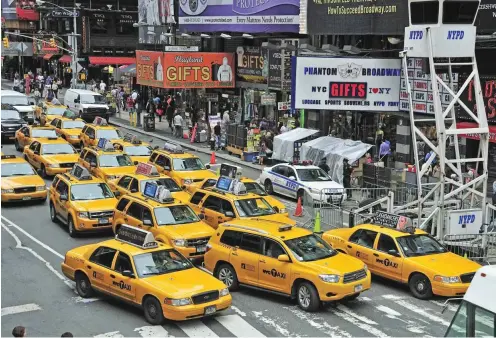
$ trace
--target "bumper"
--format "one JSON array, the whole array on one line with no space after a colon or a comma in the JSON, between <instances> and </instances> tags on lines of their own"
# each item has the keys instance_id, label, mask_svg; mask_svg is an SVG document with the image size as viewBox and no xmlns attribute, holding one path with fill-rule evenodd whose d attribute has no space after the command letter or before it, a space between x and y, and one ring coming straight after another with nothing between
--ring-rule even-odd
<instances>
[{"instance_id":1,"label":"bumper","mask_svg":"<svg viewBox=\"0 0 496 338\"><path fill-rule=\"evenodd\" d=\"M369 270L367 273L367 277L363 279L350 283L342 284L344 283L328 283L320 282L317 287L321 301L326 302L331 301L335 301L340 300L344 298L370 289L371 285L371 275ZM356 291L358 286L361 285L361 291Z\"/></svg>"},{"instance_id":2,"label":"bumper","mask_svg":"<svg viewBox=\"0 0 496 338\"><path fill-rule=\"evenodd\" d=\"M64 275L69 279L74 281L74 269L73 269L66 264L64 263L61 264L61 269Z\"/></svg>"},{"instance_id":3,"label":"bumper","mask_svg":"<svg viewBox=\"0 0 496 338\"><path fill-rule=\"evenodd\" d=\"M330 195L322 196L325 199L323 200L321 199L321 195L319 192L318 194L314 193L310 193L310 195L314 201L328 202L339 203L345 200L346 200L347 196L346 193L342 193Z\"/></svg>"},{"instance_id":4,"label":"bumper","mask_svg":"<svg viewBox=\"0 0 496 338\"><path fill-rule=\"evenodd\" d=\"M44 191L39 191L28 193L21 193L17 194L15 193L11 193L1 194L1 201L4 202L24 202L34 200L46 200L48 192L48 190L42 190Z\"/></svg>"},{"instance_id":5,"label":"bumper","mask_svg":"<svg viewBox=\"0 0 496 338\"><path fill-rule=\"evenodd\" d=\"M113 218L109 218L103 223L99 223L99 219L88 219L78 218L77 217L75 226L77 231L79 232L102 231L111 230L112 228L112 224Z\"/></svg>"},{"instance_id":6,"label":"bumper","mask_svg":"<svg viewBox=\"0 0 496 338\"><path fill-rule=\"evenodd\" d=\"M168 319L178 321L182 321L197 318L205 317L205 308L212 306L216 306L216 313L227 309L231 306L232 300L231 294L220 298L218 300L214 301L208 303L195 305L195 304L184 306L177 307L166 305L162 305L164 316Z\"/></svg>"},{"instance_id":7,"label":"bumper","mask_svg":"<svg viewBox=\"0 0 496 338\"><path fill-rule=\"evenodd\" d=\"M456 296L460 296L465 294L470 284L470 283L463 284L465 283L448 284L433 282L432 284L432 288L433 294L440 296L451 297Z\"/></svg>"},{"instance_id":8,"label":"bumper","mask_svg":"<svg viewBox=\"0 0 496 338\"><path fill-rule=\"evenodd\" d=\"M197 247L178 247L174 246L174 248L182 254L182 255L191 260L203 260L205 254L205 250L204 252L198 252L196 248Z\"/></svg>"},{"instance_id":9,"label":"bumper","mask_svg":"<svg viewBox=\"0 0 496 338\"><path fill-rule=\"evenodd\" d=\"M52 176L54 176L58 174L62 174L71 171L72 168L56 168L46 167L46 171L47 175Z\"/></svg>"}]
</instances>

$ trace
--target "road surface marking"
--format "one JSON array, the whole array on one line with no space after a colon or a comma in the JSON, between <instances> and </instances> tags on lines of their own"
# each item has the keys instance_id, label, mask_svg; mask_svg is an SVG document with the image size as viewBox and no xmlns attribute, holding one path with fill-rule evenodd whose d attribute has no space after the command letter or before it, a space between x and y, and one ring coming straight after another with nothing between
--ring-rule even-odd
<instances>
[{"instance_id":1,"label":"road surface marking","mask_svg":"<svg viewBox=\"0 0 496 338\"><path fill-rule=\"evenodd\" d=\"M362 316L358 314L349 308L343 305L339 305L338 304L337 309L349 315L354 317L359 320L367 324L372 325L377 325L377 322L374 321L364 316Z\"/></svg>"},{"instance_id":2,"label":"road surface marking","mask_svg":"<svg viewBox=\"0 0 496 338\"><path fill-rule=\"evenodd\" d=\"M174 336L169 335L169 332L159 325L154 325L156 326L145 326L133 329L136 333L137 331L141 337L169 337L174 338Z\"/></svg>"},{"instance_id":3,"label":"road surface marking","mask_svg":"<svg viewBox=\"0 0 496 338\"><path fill-rule=\"evenodd\" d=\"M279 333L284 336L298 337L298 335L291 333L285 328L278 324L277 322L270 318L267 318L262 311L252 311L253 315L259 320L265 324L270 326L276 330ZM278 322L282 322L279 319Z\"/></svg>"},{"instance_id":4,"label":"road surface marking","mask_svg":"<svg viewBox=\"0 0 496 338\"><path fill-rule=\"evenodd\" d=\"M117 338L121 338L125 337L121 334L120 335L120 331L112 331L114 332L110 332L101 334L94 336L94 338L102 338L107 337Z\"/></svg>"},{"instance_id":5,"label":"road surface marking","mask_svg":"<svg viewBox=\"0 0 496 338\"><path fill-rule=\"evenodd\" d=\"M246 313L240 310L240 309L233 305L231 305L231 309L239 315L243 317L246 317Z\"/></svg>"},{"instance_id":6,"label":"road surface marking","mask_svg":"<svg viewBox=\"0 0 496 338\"><path fill-rule=\"evenodd\" d=\"M329 310L334 314L339 317L351 323L373 336L380 337L389 337L388 335L375 327L372 326L357 319L357 317L347 313L340 311L342 310L334 309L330 308Z\"/></svg>"},{"instance_id":7,"label":"road surface marking","mask_svg":"<svg viewBox=\"0 0 496 338\"><path fill-rule=\"evenodd\" d=\"M447 310L454 312L456 312L458 310L458 306L456 305L450 304L452 303L447 303ZM439 306L443 308L445 307L445 303L441 301L431 300L430 302Z\"/></svg>"},{"instance_id":8,"label":"road surface marking","mask_svg":"<svg viewBox=\"0 0 496 338\"><path fill-rule=\"evenodd\" d=\"M405 324L406 324L406 329L410 332L418 334L424 334L425 332L423 329L424 327L413 321L409 320L402 319L402 314L393 309L390 308L383 305L377 305L376 309L384 313L385 313L386 317L387 317L391 319L397 320Z\"/></svg>"},{"instance_id":9,"label":"road surface marking","mask_svg":"<svg viewBox=\"0 0 496 338\"><path fill-rule=\"evenodd\" d=\"M221 324L233 334L237 337L266 337L262 333L257 330L247 322L238 315L227 315L215 317L215 320Z\"/></svg>"},{"instance_id":10,"label":"road surface marking","mask_svg":"<svg viewBox=\"0 0 496 338\"><path fill-rule=\"evenodd\" d=\"M183 322L177 323L178 327L183 331L190 337L218 337L218 335L214 332L200 320L195 320L197 321L193 321Z\"/></svg>"},{"instance_id":11,"label":"road surface marking","mask_svg":"<svg viewBox=\"0 0 496 338\"><path fill-rule=\"evenodd\" d=\"M42 309L39 305L32 303L28 304L21 305L8 307L6 307L1 309L1 316L8 315L16 314L33 311L42 310Z\"/></svg>"},{"instance_id":12,"label":"road surface marking","mask_svg":"<svg viewBox=\"0 0 496 338\"><path fill-rule=\"evenodd\" d=\"M288 310L301 320L305 321L311 326L317 329L326 335L332 338L336 338L343 337L351 338L353 336L347 332L340 329L339 326L332 326L328 323L326 319L316 316L313 314L309 315L308 313L304 312L297 307L282 307Z\"/></svg>"}]
</instances>

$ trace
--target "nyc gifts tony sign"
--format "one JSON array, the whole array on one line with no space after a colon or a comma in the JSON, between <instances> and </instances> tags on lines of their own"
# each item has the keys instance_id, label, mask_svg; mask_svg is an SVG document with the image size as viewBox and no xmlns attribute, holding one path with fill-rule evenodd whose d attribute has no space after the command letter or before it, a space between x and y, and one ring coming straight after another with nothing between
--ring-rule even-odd
<instances>
[{"instance_id":1,"label":"nyc gifts tony sign","mask_svg":"<svg viewBox=\"0 0 496 338\"><path fill-rule=\"evenodd\" d=\"M341 58L295 57L292 63L293 71L292 82L293 108L300 109L345 110L370 111L399 111L399 101L401 66L401 59L375 59Z\"/></svg>"}]
</instances>

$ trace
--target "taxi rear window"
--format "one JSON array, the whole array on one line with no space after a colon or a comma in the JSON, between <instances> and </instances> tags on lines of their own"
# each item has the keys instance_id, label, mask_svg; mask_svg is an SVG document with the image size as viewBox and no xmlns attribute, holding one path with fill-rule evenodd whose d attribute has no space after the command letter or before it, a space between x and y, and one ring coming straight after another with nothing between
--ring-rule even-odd
<instances>
[{"instance_id":1,"label":"taxi rear window","mask_svg":"<svg viewBox=\"0 0 496 338\"><path fill-rule=\"evenodd\" d=\"M229 230L225 230L220 240L221 243L234 247L239 246L241 242L242 235L240 232L236 231Z\"/></svg>"}]
</instances>

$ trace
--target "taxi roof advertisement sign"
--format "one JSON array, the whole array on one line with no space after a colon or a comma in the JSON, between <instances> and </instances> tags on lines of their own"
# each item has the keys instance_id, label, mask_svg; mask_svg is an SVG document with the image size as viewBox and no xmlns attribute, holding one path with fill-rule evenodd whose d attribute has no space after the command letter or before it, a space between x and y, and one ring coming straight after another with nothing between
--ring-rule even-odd
<instances>
[{"instance_id":1,"label":"taxi roof advertisement sign","mask_svg":"<svg viewBox=\"0 0 496 338\"><path fill-rule=\"evenodd\" d=\"M163 87L164 78L163 75L163 53L159 52L136 50L136 65L137 83L141 85L146 85L156 87Z\"/></svg>"}]
</instances>

